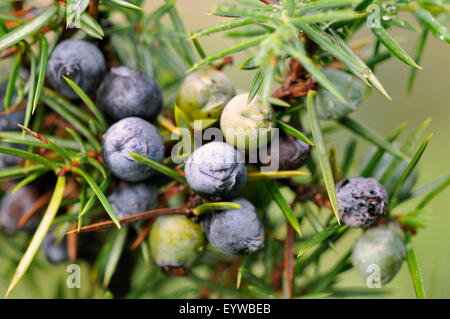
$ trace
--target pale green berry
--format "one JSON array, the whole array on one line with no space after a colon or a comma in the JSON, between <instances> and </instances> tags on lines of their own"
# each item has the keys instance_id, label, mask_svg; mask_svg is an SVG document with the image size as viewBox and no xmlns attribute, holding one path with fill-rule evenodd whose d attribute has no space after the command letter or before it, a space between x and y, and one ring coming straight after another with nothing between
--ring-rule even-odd
<instances>
[{"instance_id":1,"label":"pale green berry","mask_svg":"<svg viewBox=\"0 0 450 319\"><path fill-rule=\"evenodd\" d=\"M177 100L177 106L187 115L193 120L198 119L206 119L210 118L215 119L219 118L223 108L236 93L232 82L223 72L211 68L207 69L202 69L194 72L185 78L180 87Z\"/></svg>"},{"instance_id":2,"label":"pale green berry","mask_svg":"<svg viewBox=\"0 0 450 319\"><path fill-rule=\"evenodd\" d=\"M247 103L249 94L246 93L235 96L224 108L220 121L220 127L226 141L230 144L240 149L252 150L267 145L272 135L271 131L275 125L275 114L272 108L269 104L264 104L260 96L256 95L250 103Z\"/></svg>"}]
</instances>

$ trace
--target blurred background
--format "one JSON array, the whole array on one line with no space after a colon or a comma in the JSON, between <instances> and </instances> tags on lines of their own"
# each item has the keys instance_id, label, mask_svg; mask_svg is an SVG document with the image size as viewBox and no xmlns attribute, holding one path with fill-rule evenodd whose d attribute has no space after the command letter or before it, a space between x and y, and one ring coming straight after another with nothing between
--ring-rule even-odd
<instances>
[{"instance_id":1,"label":"blurred background","mask_svg":"<svg viewBox=\"0 0 450 319\"><path fill-rule=\"evenodd\" d=\"M425 119L431 118L431 122L425 134L433 133L433 137L421 161L419 180L416 186L421 186L450 171L450 46L446 43L438 40L430 35L420 64L424 69L418 71L414 91L408 96L406 89L410 68L395 59L389 60L378 66L376 74L391 96L392 102L386 99L375 91L369 93L357 112L352 115L385 137L401 123L407 122L408 126L402 134L404 138ZM450 298L450 277L447 272L450 259L450 187L429 205L429 226L417 234L413 240L419 264L422 272L427 298ZM196 30L216 24L222 19L207 14L216 3L232 3L232 0L178 0L177 5L187 30ZM415 296L407 265L403 264L401 271L385 288L387 294L379 297L396 298L414 298ZM235 56L234 65L226 67L225 71L231 78L240 92L248 91L253 80L253 72L238 70L239 65L244 61L246 54ZM199 39L208 55L235 43L219 34ZM408 52L413 56L418 33L396 29L390 31ZM360 231L353 231L353 234L337 245L337 252L330 252L324 262L334 264L338 259L354 241ZM357 287L362 288L365 284L353 269L342 274L339 287ZM339 158L342 158L345 145L351 135L345 131L333 134L327 141L328 145L336 145ZM29 283L20 285L12 297L24 298L31 297L38 298L52 296L43 289L40 295L28 294L27 289L31 287ZM360 140L354 168L356 169L368 148L364 141ZM54 277L65 276L64 267L60 267L60 272L47 269L40 269L41 275L52 273ZM145 10L153 10L163 3L163 0L146 1ZM373 40L373 35L364 30L354 40ZM406 212L414 207L414 201L410 201L396 210ZM7 283L0 278L0 295ZM406 19L416 25L417 24L405 15ZM371 52L370 45L366 51ZM0 273L2 263L0 259Z\"/></svg>"}]
</instances>

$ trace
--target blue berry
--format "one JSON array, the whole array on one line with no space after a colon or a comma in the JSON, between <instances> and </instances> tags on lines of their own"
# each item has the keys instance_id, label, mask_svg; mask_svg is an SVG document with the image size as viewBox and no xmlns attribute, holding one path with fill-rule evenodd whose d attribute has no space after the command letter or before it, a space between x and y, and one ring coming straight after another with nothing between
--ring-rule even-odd
<instances>
[{"instance_id":1,"label":"blue berry","mask_svg":"<svg viewBox=\"0 0 450 319\"><path fill-rule=\"evenodd\" d=\"M151 121L155 120L162 108L163 104L163 98L161 89L155 81L144 72L136 71L124 66L119 66L111 69L106 75L100 86L97 99L97 105L102 112L109 121L115 122L127 117L140 117L146 120Z\"/></svg>"},{"instance_id":2,"label":"blue berry","mask_svg":"<svg viewBox=\"0 0 450 319\"><path fill-rule=\"evenodd\" d=\"M386 191L380 183L374 178L368 178L356 177L354 178L346 178L337 183L336 187L336 191L338 202L338 208L340 219L346 224L351 227L360 227L366 229L376 224L381 218L387 214L388 210L388 196Z\"/></svg>"},{"instance_id":3,"label":"blue berry","mask_svg":"<svg viewBox=\"0 0 450 319\"><path fill-rule=\"evenodd\" d=\"M101 52L96 46L89 42L82 40L75 40L69 39L61 42L56 46L47 64L47 77L54 88L63 95L71 99L77 98L78 96L67 83L63 76L67 77L76 83L87 94L94 92L98 87L104 76L106 68L105 60Z\"/></svg>"},{"instance_id":4,"label":"blue berry","mask_svg":"<svg viewBox=\"0 0 450 319\"><path fill-rule=\"evenodd\" d=\"M21 110L13 111L7 114L0 114L0 131L15 131L19 130L18 124L23 124L25 116L25 109ZM0 85L0 113L5 112L4 100L6 92L7 83L3 83L5 84ZM16 95L13 96L13 102L16 98Z\"/></svg>"},{"instance_id":5,"label":"blue berry","mask_svg":"<svg viewBox=\"0 0 450 319\"><path fill-rule=\"evenodd\" d=\"M0 205L0 227L8 234L15 234L18 230L18 222L31 208L38 199L39 195L38 191L32 186L28 185L18 189L15 193L11 193L13 188L9 189L5 196L3 198ZM40 219L39 215L34 215L20 230L27 231L31 231L35 229L39 223Z\"/></svg>"},{"instance_id":6,"label":"blue berry","mask_svg":"<svg viewBox=\"0 0 450 319\"><path fill-rule=\"evenodd\" d=\"M374 270L379 270L380 279L381 283L385 284L393 279L400 269L405 256L406 248L403 239L391 228L384 226L378 226L368 230L358 238L353 248L352 255L352 263L357 270L364 281L367 282L369 276L375 274Z\"/></svg>"},{"instance_id":7,"label":"blue berry","mask_svg":"<svg viewBox=\"0 0 450 319\"><path fill-rule=\"evenodd\" d=\"M16 124L23 124L25 117L25 110L21 110L19 111L15 111L11 113L7 114L0 114L0 131L17 131L20 129ZM5 168L11 166L18 165L20 159L14 156L4 154L0 152L0 168ZM7 83L3 83L5 84L0 85L0 113L5 110L5 106L3 102L5 98L6 89ZM26 146L19 144L14 144L6 142L0 142L1 146L11 147L24 150L26 149Z\"/></svg>"},{"instance_id":8,"label":"blue berry","mask_svg":"<svg viewBox=\"0 0 450 319\"><path fill-rule=\"evenodd\" d=\"M148 122L138 117L130 117L122 120L111 126L104 135L103 144L103 156L106 166L111 170L114 175L123 180L130 182L136 182L148 179L152 174L154 170L150 167L136 161L131 157L130 152L137 154L155 161L161 163L164 156L164 147L162 138L157 128Z\"/></svg>"},{"instance_id":9,"label":"blue berry","mask_svg":"<svg viewBox=\"0 0 450 319\"><path fill-rule=\"evenodd\" d=\"M116 184L108 198L118 218L122 218L126 217L150 210L155 208L157 204L158 194L158 190L155 185L148 183L130 183L121 181Z\"/></svg>"},{"instance_id":10,"label":"blue berry","mask_svg":"<svg viewBox=\"0 0 450 319\"><path fill-rule=\"evenodd\" d=\"M161 267L164 272L169 275L183 275L195 262L202 254L205 250L206 242L200 225L194 222L185 216L179 215L169 215L158 217L153 224L149 236L150 246L152 255L157 265Z\"/></svg>"},{"instance_id":11,"label":"blue berry","mask_svg":"<svg viewBox=\"0 0 450 319\"><path fill-rule=\"evenodd\" d=\"M205 198L212 200L231 199L237 197L246 184L248 172L239 154L234 148L228 144L220 142L212 142L202 146L193 152L188 159L185 166L185 174L189 185L196 193Z\"/></svg>"},{"instance_id":12,"label":"blue berry","mask_svg":"<svg viewBox=\"0 0 450 319\"><path fill-rule=\"evenodd\" d=\"M202 227L210 243L219 250L228 254L241 255L253 253L263 247L264 243L264 227L258 216L256 209L250 202L243 198L239 198L232 201L241 205L241 208L237 209L220 211L209 213L205 213L204 218L202 215Z\"/></svg>"},{"instance_id":13,"label":"blue berry","mask_svg":"<svg viewBox=\"0 0 450 319\"><path fill-rule=\"evenodd\" d=\"M219 118L223 108L236 94L236 92L232 82L223 72L210 68L195 71L186 77L180 86L177 101L177 105L192 119Z\"/></svg>"}]
</instances>

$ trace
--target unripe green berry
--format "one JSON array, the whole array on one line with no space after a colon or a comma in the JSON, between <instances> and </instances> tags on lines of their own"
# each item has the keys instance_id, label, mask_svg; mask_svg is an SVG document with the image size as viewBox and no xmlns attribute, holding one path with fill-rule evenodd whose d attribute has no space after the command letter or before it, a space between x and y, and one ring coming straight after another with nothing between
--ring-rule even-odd
<instances>
[{"instance_id":1,"label":"unripe green berry","mask_svg":"<svg viewBox=\"0 0 450 319\"><path fill-rule=\"evenodd\" d=\"M158 217L153 224L149 236L151 252L155 261L162 269L165 273L171 275L176 274L180 275L184 274L189 267L193 265L195 261L199 258L205 249L206 243L204 235L200 225L186 217L181 215L168 215Z\"/></svg>"},{"instance_id":2,"label":"unripe green berry","mask_svg":"<svg viewBox=\"0 0 450 319\"><path fill-rule=\"evenodd\" d=\"M384 285L393 279L400 269L405 256L406 249L403 239L391 228L384 226L378 226L368 230L358 238L353 248L352 257L352 261L353 265L358 271L363 280L368 281L376 274L377 269L379 269L380 280Z\"/></svg>"},{"instance_id":3,"label":"unripe green berry","mask_svg":"<svg viewBox=\"0 0 450 319\"><path fill-rule=\"evenodd\" d=\"M180 87L177 102L177 106L192 119L219 118L223 108L236 93L233 85L231 81L223 72L211 68L207 69L202 69L194 72L185 78Z\"/></svg>"},{"instance_id":4,"label":"unripe green berry","mask_svg":"<svg viewBox=\"0 0 450 319\"><path fill-rule=\"evenodd\" d=\"M260 96L256 95L250 103L247 103L249 93L236 95L225 107L222 113L220 121L220 127L226 141L230 144L240 149L245 149L249 150L258 148L266 145L270 141L272 128L275 126L275 113L270 105L264 104Z\"/></svg>"},{"instance_id":5,"label":"unripe green berry","mask_svg":"<svg viewBox=\"0 0 450 319\"><path fill-rule=\"evenodd\" d=\"M35 187L31 185L26 186L18 189L16 192L12 193L12 186L7 192L4 197L0 200L0 231L4 231L6 234L13 235L19 230L32 232L39 224L42 217L37 214L33 215L33 217L24 224L22 228L18 229L18 223L23 216L33 207L33 204L40 198L39 190Z\"/></svg>"},{"instance_id":6,"label":"unripe green berry","mask_svg":"<svg viewBox=\"0 0 450 319\"><path fill-rule=\"evenodd\" d=\"M337 90L343 96L347 103L344 103L340 101L331 93L326 89L322 87L317 90L316 100L319 116L324 119L338 119L346 116L355 110L362 100L364 91L364 86L358 79L346 72L328 68L324 68L322 71L327 78L331 81Z\"/></svg>"}]
</instances>

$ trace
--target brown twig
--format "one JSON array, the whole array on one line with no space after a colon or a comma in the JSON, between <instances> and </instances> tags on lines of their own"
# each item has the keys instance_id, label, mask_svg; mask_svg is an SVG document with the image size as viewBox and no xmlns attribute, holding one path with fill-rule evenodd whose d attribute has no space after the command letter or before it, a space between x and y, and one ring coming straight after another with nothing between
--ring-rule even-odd
<instances>
[{"instance_id":1,"label":"brown twig","mask_svg":"<svg viewBox=\"0 0 450 319\"><path fill-rule=\"evenodd\" d=\"M17 45L13 47L10 47L1 51L0 52L0 59L3 58L10 56L18 52L19 49ZM39 33L42 34L44 34L52 30L52 28L47 26L40 29Z\"/></svg>"},{"instance_id":2,"label":"brown twig","mask_svg":"<svg viewBox=\"0 0 450 319\"><path fill-rule=\"evenodd\" d=\"M286 221L286 226L287 230L285 243L284 250L284 258L285 284L287 292L287 297L289 300L292 296L293 275L294 267L294 260L293 256L294 240L294 231L291 225Z\"/></svg>"},{"instance_id":3,"label":"brown twig","mask_svg":"<svg viewBox=\"0 0 450 319\"><path fill-rule=\"evenodd\" d=\"M274 269L271 274L270 280L272 285L277 289L281 287L283 270L284 268L284 262L280 261L275 265Z\"/></svg>"},{"instance_id":4,"label":"brown twig","mask_svg":"<svg viewBox=\"0 0 450 319\"><path fill-rule=\"evenodd\" d=\"M18 48L19 47L15 46L13 47L12 47L5 49L1 51L0 52L0 59L3 58L10 56L18 52Z\"/></svg>"},{"instance_id":5,"label":"brown twig","mask_svg":"<svg viewBox=\"0 0 450 319\"><path fill-rule=\"evenodd\" d=\"M294 252L293 254L294 248L294 230L288 221L286 224L286 238L284 244L284 271L285 275L284 277L287 294L287 298L290 299L292 296L293 274L294 272ZM298 201L298 194L291 204L291 209L294 209Z\"/></svg>"},{"instance_id":6,"label":"brown twig","mask_svg":"<svg viewBox=\"0 0 450 319\"><path fill-rule=\"evenodd\" d=\"M18 227L19 229L25 225L37 212L47 204L48 204L50 200L52 195L52 191L49 191L36 200L31 207L20 219L18 223ZM64 193L64 198L72 197L79 193L78 185L73 179L69 179Z\"/></svg>"},{"instance_id":7,"label":"brown twig","mask_svg":"<svg viewBox=\"0 0 450 319\"><path fill-rule=\"evenodd\" d=\"M260 1L266 4L271 6L274 5L279 5L280 1L279 3L279 0L262 0Z\"/></svg>"},{"instance_id":8,"label":"brown twig","mask_svg":"<svg viewBox=\"0 0 450 319\"><path fill-rule=\"evenodd\" d=\"M5 110L1 112L0 111L0 115L6 115L20 111L26 109L27 102L25 101L23 102L22 102L18 105L14 107L7 109L9 110Z\"/></svg>"}]
</instances>

